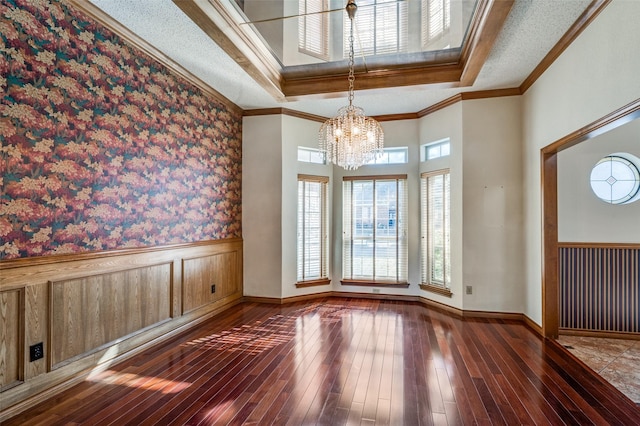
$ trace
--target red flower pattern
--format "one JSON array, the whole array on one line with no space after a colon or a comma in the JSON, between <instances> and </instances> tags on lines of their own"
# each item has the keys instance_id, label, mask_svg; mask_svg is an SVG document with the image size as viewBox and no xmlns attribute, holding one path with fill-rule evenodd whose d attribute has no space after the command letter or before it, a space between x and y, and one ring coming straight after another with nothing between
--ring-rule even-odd
<instances>
[{"instance_id":1,"label":"red flower pattern","mask_svg":"<svg viewBox=\"0 0 640 426\"><path fill-rule=\"evenodd\" d=\"M0 0L0 135L0 185L0 259L61 254L241 237L241 115L180 78L62 0Z\"/></svg>"}]
</instances>

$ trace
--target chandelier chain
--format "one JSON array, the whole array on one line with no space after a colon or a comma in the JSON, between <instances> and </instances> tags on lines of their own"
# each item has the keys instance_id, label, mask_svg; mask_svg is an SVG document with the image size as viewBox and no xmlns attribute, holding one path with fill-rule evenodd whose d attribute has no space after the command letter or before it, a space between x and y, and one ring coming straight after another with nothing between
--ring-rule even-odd
<instances>
[{"instance_id":1,"label":"chandelier chain","mask_svg":"<svg viewBox=\"0 0 640 426\"><path fill-rule=\"evenodd\" d=\"M352 106L354 97L354 83L355 79L354 70L354 21L351 17L350 22L350 28L349 43L350 47L349 54L349 74L348 78L349 86L349 90L348 95L349 105Z\"/></svg>"},{"instance_id":2,"label":"chandelier chain","mask_svg":"<svg viewBox=\"0 0 640 426\"><path fill-rule=\"evenodd\" d=\"M348 170L354 170L363 165L368 164L383 152L383 145L384 133L379 123L374 119L366 116L363 109L353 105L355 76L354 67L354 20L357 8L354 0L349 0L345 9L350 20L349 46L348 105L339 109L337 116L327 119L322 125L319 131L319 141L320 149L325 155L326 160Z\"/></svg>"}]
</instances>

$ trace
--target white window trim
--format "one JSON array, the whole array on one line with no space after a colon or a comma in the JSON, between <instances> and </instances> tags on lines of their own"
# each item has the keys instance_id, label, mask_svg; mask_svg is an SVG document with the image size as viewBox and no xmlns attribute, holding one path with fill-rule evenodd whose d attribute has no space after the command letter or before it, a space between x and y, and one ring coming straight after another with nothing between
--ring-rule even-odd
<instances>
[{"instance_id":1,"label":"white window trim","mask_svg":"<svg viewBox=\"0 0 640 426\"><path fill-rule=\"evenodd\" d=\"M342 285L376 285L408 287L408 206L407 175L391 175L387 176L381 176L343 177L343 271ZM372 205L374 218L372 222L377 223L376 211L375 188L375 183L379 181L396 181L396 238L396 263L395 267L396 273L395 279L385 276L376 275L375 265L376 226L372 227L373 258L373 276L359 276L353 274L353 245L356 237L354 235L353 183L359 181L372 181L374 186L374 194Z\"/></svg>"},{"instance_id":2,"label":"white window trim","mask_svg":"<svg viewBox=\"0 0 640 426\"><path fill-rule=\"evenodd\" d=\"M298 174L298 206L297 229L297 245L296 249L297 257L297 285L300 286L305 283L328 284L329 280L328 276L329 272L328 264L329 260L329 178L324 176L317 176ZM308 239L306 235L307 216L305 211L306 205L306 186L309 184L321 184L320 207L320 218L318 218L321 227L320 234L320 248L316 247L320 258L313 259L320 262L319 269L319 274L308 275L309 266L306 262L309 260L308 255L312 248L306 246Z\"/></svg>"},{"instance_id":3,"label":"white window trim","mask_svg":"<svg viewBox=\"0 0 640 426\"><path fill-rule=\"evenodd\" d=\"M426 143L420 146L420 161L423 162L445 157L450 156L451 150L451 145L450 138L446 138L435 141ZM428 158L428 149L437 146L441 147L447 145L450 151L446 154L442 154L436 157Z\"/></svg>"},{"instance_id":4,"label":"white window trim","mask_svg":"<svg viewBox=\"0 0 640 426\"><path fill-rule=\"evenodd\" d=\"M450 290L451 286L450 277L451 256L450 237L450 169L443 169L430 172L421 173L421 283L421 287L426 290L430 290L434 289L438 292L450 296ZM443 205L443 222L440 227L443 233L442 237L443 241L443 280L437 280L433 279L433 261L432 257L434 233L433 229L435 225L433 221L434 219L430 214L430 201L432 201L432 196L429 190L429 179L441 176L444 178Z\"/></svg>"}]
</instances>

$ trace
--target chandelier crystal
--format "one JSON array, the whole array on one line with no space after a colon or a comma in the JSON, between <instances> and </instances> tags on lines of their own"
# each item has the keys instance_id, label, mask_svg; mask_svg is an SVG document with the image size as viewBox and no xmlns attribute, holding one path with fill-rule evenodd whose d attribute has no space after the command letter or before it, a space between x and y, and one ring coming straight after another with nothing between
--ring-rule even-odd
<instances>
[{"instance_id":1,"label":"chandelier crystal","mask_svg":"<svg viewBox=\"0 0 640 426\"><path fill-rule=\"evenodd\" d=\"M362 108L353 105L354 91L354 19L357 6L354 0L348 0L346 10L350 20L349 55L349 90L348 95L349 105L339 109L336 117L331 118L324 122L319 131L319 146L321 151L325 153L327 161L331 162L348 170L354 170L372 160L383 153L383 143L384 135L380 124L372 118L366 117Z\"/></svg>"}]
</instances>

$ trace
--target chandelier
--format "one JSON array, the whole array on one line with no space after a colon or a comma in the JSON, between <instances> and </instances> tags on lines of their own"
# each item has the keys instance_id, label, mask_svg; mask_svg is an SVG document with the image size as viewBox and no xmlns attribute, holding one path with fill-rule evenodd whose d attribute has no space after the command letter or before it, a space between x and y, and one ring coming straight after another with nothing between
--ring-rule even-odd
<instances>
[{"instance_id":1,"label":"chandelier","mask_svg":"<svg viewBox=\"0 0 640 426\"><path fill-rule=\"evenodd\" d=\"M372 118L365 116L362 108L353 105L354 91L354 19L357 7L354 0L347 0L346 11L350 20L348 94L349 105L339 109L336 117L331 118L324 122L319 131L319 141L320 151L324 152L327 160L347 170L353 170L371 161L383 152L383 131L379 123Z\"/></svg>"}]
</instances>

